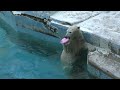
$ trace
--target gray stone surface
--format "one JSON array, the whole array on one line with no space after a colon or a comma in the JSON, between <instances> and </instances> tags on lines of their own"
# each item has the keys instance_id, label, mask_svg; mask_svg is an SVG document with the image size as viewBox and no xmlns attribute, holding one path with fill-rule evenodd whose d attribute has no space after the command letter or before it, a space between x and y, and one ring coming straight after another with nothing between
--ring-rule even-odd
<instances>
[{"instance_id":1,"label":"gray stone surface","mask_svg":"<svg viewBox=\"0 0 120 90\"><path fill-rule=\"evenodd\" d=\"M59 21L66 22L73 24L75 24L79 22L82 22L88 19L101 13L103 12L101 11L60 11L56 13L51 16L51 18L52 18Z\"/></svg>"},{"instance_id":2,"label":"gray stone surface","mask_svg":"<svg viewBox=\"0 0 120 90\"><path fill-rule=\"evenodd\" d=\"M92 18L90 18L90 19L78 24L78 26L82 27L82 29L81 30L86 34L84 35L86 40L87 40L87 42L100 47L109 49L113 52L119 55L120 55L120 39L119 41L120 35L120 22L119 18L120 20L119 14L120 16L120 12L113 11L109 12L105 12L98 15Z\"/></svg>"},{"instance_id":3,"label":"gray stone surface","mask_svg":"<svg viewBox=\"0 0 120 90\"><path fill-rule=\"evenodd\" d=\"M103 34L98 34L94 32L88 32L82 29L81 29L83 32L83 34L85 38L86 42L87 42L93 45L103 48L109 49L114 53L120 55L120 42L119 37L120 39L120 34L118 33L106 31L108 32Z\"/></svg>"},{"instance_id":4,"label":"gray stone surface","mask_svg":"<svg viewBox=\"0 0 120 90\"><path fill-rule=\"evenodd\" d=\"M100 30L108 31L112 31L115 32L120 33L120 19L119 21L120 17L120 11L112 11L108 12L105 12L98 15L89 19L90 20L83 21L85 22L80 23L80 26L91 30L95 32L98 32L98 34Z\"/></svg>"},{"instance_id":5,"label":"gray stone surface","mask_svg":"<svg viewBox=\"0 0 120 90\"><path fill-rule=\"evenodd\" d=\"M104 78L104 76L107 78L108 75L108 77L116 79L120 79L120 56L116 55L112 53L108 50L107 50L100 48L96 48L96 51L92 52L89 52L88 57L88 62L90 66L91 64L93 69L93 66L96 70L91 71L93 70L89 68L88 69L89 71L96 76L100 78ZM106 76L104 75L105 74L106 74ZM103 75L102 73L103 73L104 73ZM93 72L94 71L96 72Z\"/></svg>"},{"instance_id":6,"label":"gray stone surface","mask_svg":"<svg viewBox=\"0 0 120 90\"><path fill-rule=\"evenodd\" d=\"M38 17L44 16L42 17L49 16L50 16L56 13L57 12L59 11L13 11L13 14L19 14L23 13L31 15Z\"/></svg>"},{"instance_id":7,"label":"gray stone surface","mask_svg":"<svg viewBox=\"0 0 120 90\"><path fill-rule=\"evenodd\" d=\"M107 75L103 72L100 72L102 71L94 67L96 66L89 64L88 64L88 70L90 73L91 74L97 78L95 79L113 79Z\"/></svg>"}]
</instances>

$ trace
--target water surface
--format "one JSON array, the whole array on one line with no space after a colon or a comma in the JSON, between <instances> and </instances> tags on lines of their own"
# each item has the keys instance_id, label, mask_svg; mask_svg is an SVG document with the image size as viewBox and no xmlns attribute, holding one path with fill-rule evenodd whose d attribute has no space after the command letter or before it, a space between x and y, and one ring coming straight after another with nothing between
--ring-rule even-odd
<instances>
[{"instance_id":1,"label":"water surface","mask_svg":"<svg viewBox=\"0 0 120 90\"><path fill-rule=\"evenodd\" d=\"M18 33L20 34L14 33L15 34L11 33L5 31L4 29L0 28L0 78L17 79L25 78L26 79L62 79L67 78L62 69L61 62L60 64L60 59L61 49L58 47L54 45L53 45L49 42L45 43L47 42L40 40L39 41L35 39L35 38L30 35L23 33ZM16 34L18 35L15 35ZM19 37L16 37L17 36Z\"/></svg>"}]
</instances>

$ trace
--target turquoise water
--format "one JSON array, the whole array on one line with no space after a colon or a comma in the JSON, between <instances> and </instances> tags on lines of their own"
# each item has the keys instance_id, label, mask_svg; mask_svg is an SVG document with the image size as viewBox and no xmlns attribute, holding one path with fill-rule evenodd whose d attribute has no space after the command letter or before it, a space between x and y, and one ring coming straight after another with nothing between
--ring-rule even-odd
<instances>
[{"instance_id":1,"label":"turquoise water","mask_svg":"<svg viewBox=\"0 0 120 90\"><path fill-rule=\"evenodd\" d=\"M17 32L11 29L5 30L1 28L0 29L0 79L71 79L69 78L77 79L86 79L95 78L92 76L89 77L87 72L83 73L85 74L77 73L72 73L71 75L65 74L67 73L63 71L63 67L60 60L60 56L62 51L62 45L58 42L60 41L58 39L56 44L55 42L56 42L54 38L49 38L50 36L49 37L45 39L45 38L44 34L42 37L42 34L34 33L34 35L28 34L29 31L26 32L28 33L22 32ZM38 38L34 37L38 34ZM22 30L21 28L19 31Z\"/></svg>"},{"instance_id":2,"label":"turquoise water","mask_svg":"<svg viewBox=\"0 0 120 90\"><path fill-rule=\"evenodd\" d=\"M3 79L63 79L68 78L64 73L62 66L60 62L60 56L62 48L56 46L51 44L50 42L45 43L47 42L41 40L41 41L33 38L33 37L23 33L19 33L19 37L15 37L17 36L16 34L18 33L11 34L10 33L5 31L4 29L0 28L0 78Z\"/></svg>"}]
</instances>

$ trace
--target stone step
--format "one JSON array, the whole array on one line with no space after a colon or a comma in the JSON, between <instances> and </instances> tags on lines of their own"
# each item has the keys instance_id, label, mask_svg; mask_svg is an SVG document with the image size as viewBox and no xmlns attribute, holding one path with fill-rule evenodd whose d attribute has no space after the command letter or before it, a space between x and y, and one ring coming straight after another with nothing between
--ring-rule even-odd
<instances>
[{"instance_id":1,"label":"stone step","mask_svg":"<svg viewBox=\"0 0 120 90\"><path fill-rule=\"evenodd\" d=\"M119 41L120 37L120 12L118 11L112 11L108 12L102 13L85 21L81 23L78 24L78 26L80 26L82 31L83 31L84 36L87 42L93 45L103 48L109 49L114 53L120 55L120 39Z\"/></svg>"},{"instance_id":2,"label":"stone step","mask_svg":"<svg viewBox=\"0 0 120 90\"><path fill-rule=\"evenodd\" d=\"M63 23L63 25L66 24L66 25L69 24L67 25L72 24L76 24L84 21L90 18L100 14L101 13L103 12L101 11L60 11L56 13L51 16L52 19L53 17L53 19L58 21L59 22Z\"/></svg>"},{"instance_id":3,"label":"stone step","mask_svg":"<svg viewBox=\"0 0 120 90\"><path fill-rule=\"evenodd\" d=\"M101 79L120 79L120 56L113 53L108 50L100 48L97 47L95 51L93 51L89 52L88 57L88 71L93 75Z\"/></svg>"}]
</instances>

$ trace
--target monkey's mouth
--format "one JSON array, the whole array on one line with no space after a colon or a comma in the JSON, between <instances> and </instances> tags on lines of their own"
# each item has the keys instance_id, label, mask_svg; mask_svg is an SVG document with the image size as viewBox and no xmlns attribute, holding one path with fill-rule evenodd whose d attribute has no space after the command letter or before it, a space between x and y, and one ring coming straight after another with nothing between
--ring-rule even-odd
<instances>
[{"instance_id":1,"label":"monkey's mouth","mask_svg":"<svg viewBox=\"0 0 120 90\"><path fill-rule=\"evenodd\" d=\"M69 36L65 36L60 42L61 44L68 45L70 42L70 37Z\"/></svg>"}]
</instances>

